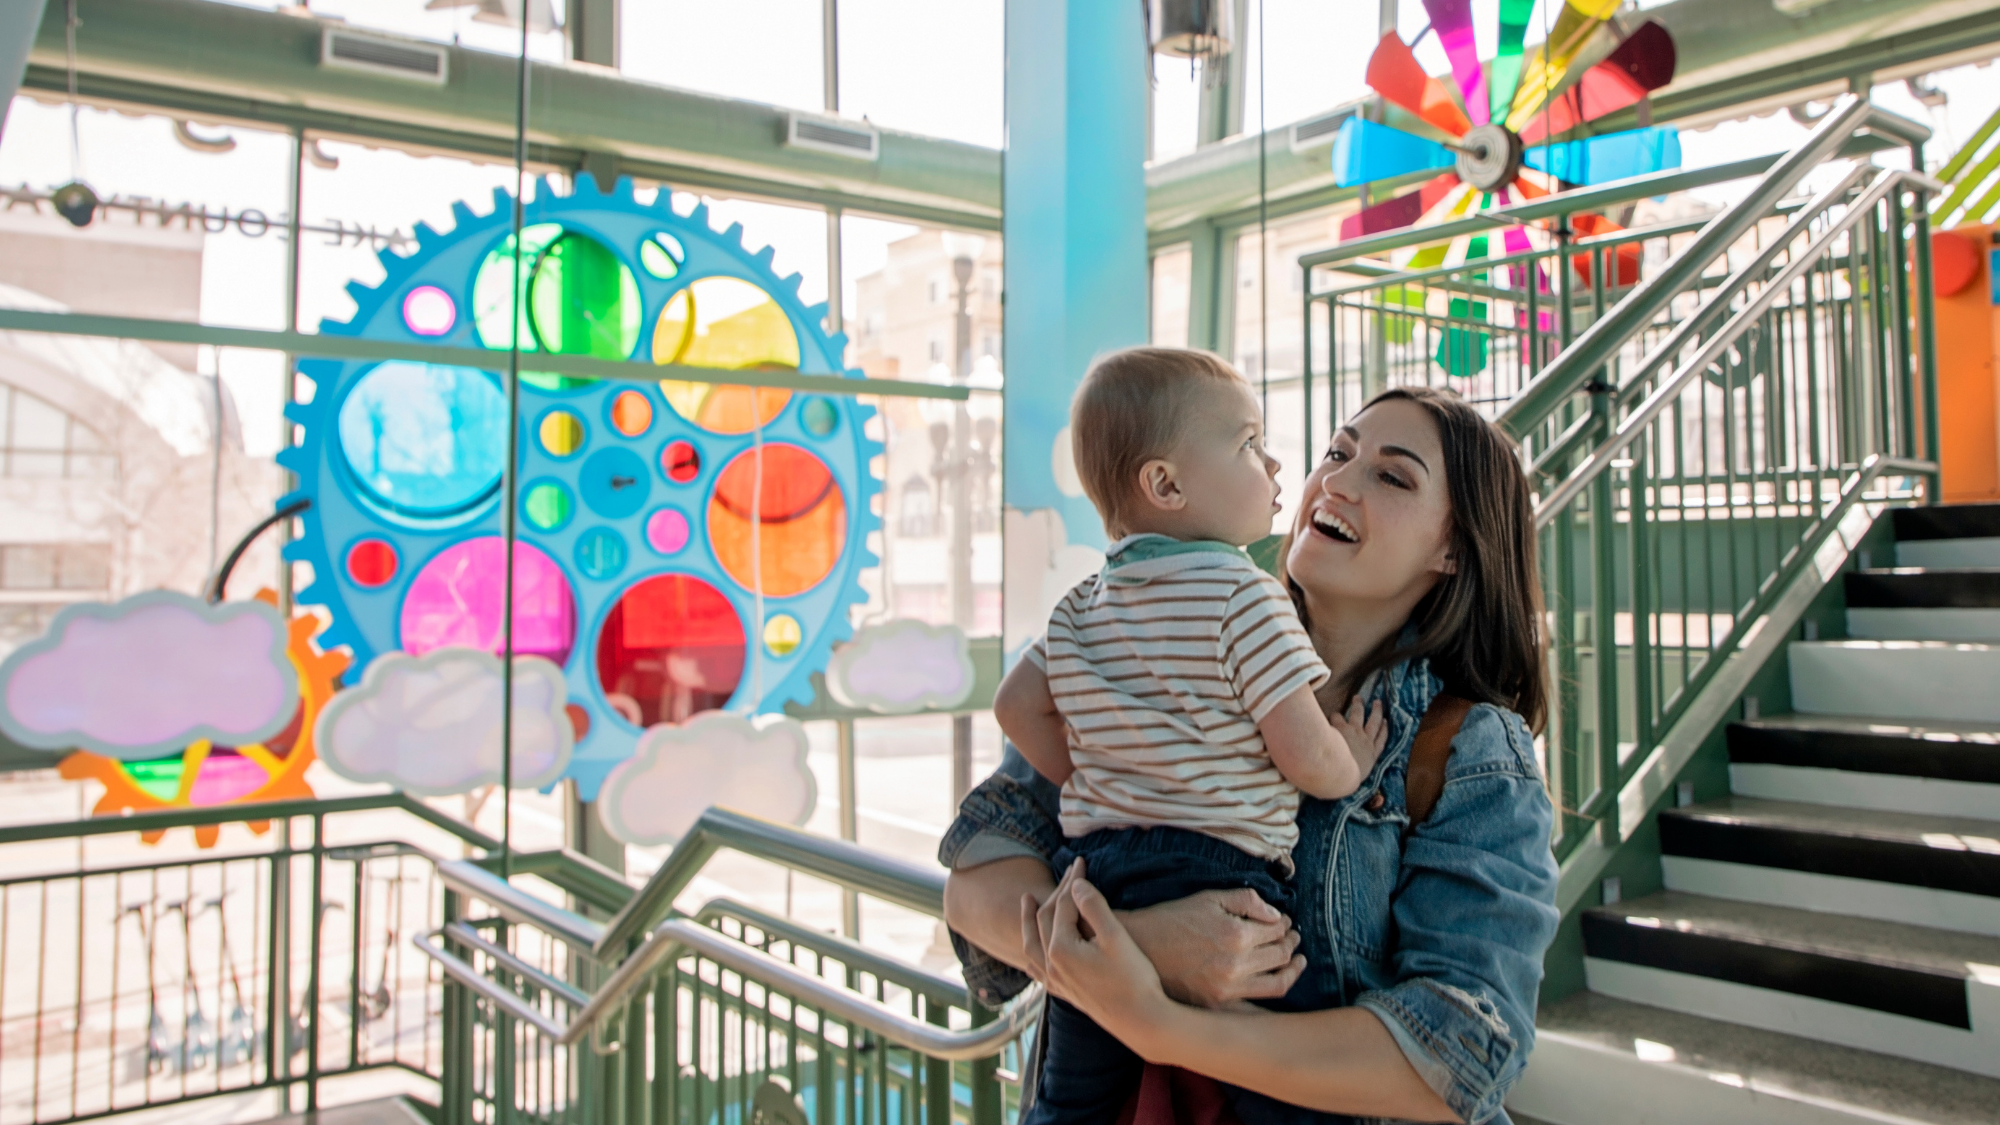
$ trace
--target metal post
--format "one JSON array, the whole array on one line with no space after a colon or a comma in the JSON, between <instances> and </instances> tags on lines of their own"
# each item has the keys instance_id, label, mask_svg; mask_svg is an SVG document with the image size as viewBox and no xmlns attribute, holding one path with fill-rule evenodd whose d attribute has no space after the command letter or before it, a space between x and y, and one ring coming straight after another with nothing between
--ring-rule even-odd
<instances>
[{"instance_id":1,"label":"metal post","mask_svg":"<svg viewBox=\"0 0 2000 1125\"><path fill-rule=\"evenodd\" d=\"M858 842L858 821L854 726L852 718L836 719L837 741L837 766L839 793L839 826L841 839L851 842ZM858 939L860 930L858 895L853 889L842 890L842 934L851 939Z\"/></svg>"},{"instance_id":2,"label":"metal post","mask_svg":"<svg viewBox=\"0 0 2000 1125\"><path fill-rule=\"evenodd\" d=\"M307 142L303 127L293 129L292 161L289 172L285 286L286 332L297 332L300 279L300 236L302 201L302 174ZM293 609L292 565L284 556L284 547L291 542L293 520L281 520L278 527L277 581L280 613L289 619ZM280 414L281 450L293 446L294 425L287 412L297 396L296 354L288 352L283 355L284 399ZM282 469L283 494L290 494L297 486L296 474Z\"/></svg>"},{"instance_id":3,"label":"metal post","mask_svg":"<svg viewBox=\"0 0 2000 1125\"><path fill-rule=\"evenodd\" d=\"M824 107L829 114L837 113L839 108L838 57L838 0L823 0L822 6L823 18L822 32Z\"/></svg>"},{"instance_id":4,"label":"metal post","mask_svg":"<svg viewBox=\"0 0 2000 1125\"><path fill-rule=\"evenodd\" d=\"M971 420L967 401L954 404L949 473L952 490L950 533L952 609L952 622L968 635L973 631L976 613L972 561L972 461ZM952 261L956 285L954 375L960 385L969 384L972 364L972 320L969 311L970 290L976 264L971 256L960 254ZM970 714L953 716L952 751L953 807L970 789L972 738Z\"/></svg>"}]
</instances>

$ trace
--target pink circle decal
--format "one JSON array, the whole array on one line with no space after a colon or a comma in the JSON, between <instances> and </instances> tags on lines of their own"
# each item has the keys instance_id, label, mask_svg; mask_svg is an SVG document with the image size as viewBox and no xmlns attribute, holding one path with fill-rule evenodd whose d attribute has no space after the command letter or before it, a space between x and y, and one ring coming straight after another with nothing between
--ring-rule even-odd
<instances>
[{"instance_id":1,"label":"pink circle decal","mask_svg":"<svg viewBox=\"0 0 2000 1125\"><path fill-rule=\"evenodd\" d=\"M655 512L648 518L645 529L647 541L651 548L662 555L670 555L680 552L690 539L690 529L686 517L681 513L672 509L662 509Z\"/></svg>"},{"instance_id":2,"label":"pink circle decal","mask_svg":"<svg viewBox=\"0 0 2000 1125\"><path fill-rule=\"evenodd\" d=\"M401 610L400 635L403 650L418 656L444 646L464 646L496 653L500 650L505 563L503 540L495 535L457 543L430 559L413 579ZM514 650L517 655L538 655L564 665L574 643L576 628L573 592L560 567L544 551L519 541L514 546Z\"/></svg>"},{"instance_id":3,"label":"pink circle decal","mask_svg":"<svg viewBox=\"0 0 2000 1125\"><path fill-rule=\"evenodd\" d=\"M449 332L456 322L456 309L452 298L440 288L426 285L416 288L407 295L403 303L403 317L409 330L420 336L440 336Z\"/></svg>"}]
</instances>

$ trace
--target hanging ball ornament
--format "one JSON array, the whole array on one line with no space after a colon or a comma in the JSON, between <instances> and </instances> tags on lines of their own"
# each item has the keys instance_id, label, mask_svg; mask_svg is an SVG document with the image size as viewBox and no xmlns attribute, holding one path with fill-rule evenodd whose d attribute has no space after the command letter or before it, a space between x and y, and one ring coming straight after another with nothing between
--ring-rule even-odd
<instances>
[{"instance_id":1,"label":"hanging ball ornament","mask_svg":"<svg viewBox=\"0 0 2000 1125\"><path fill-rule=\"evenodd\" d=\"M56 189L51 196L51 200L58 213L75 227L82 228L90 225L100 204L99 198L91 188L80 181L73 181Z\"/></svg>"}]
</instances>

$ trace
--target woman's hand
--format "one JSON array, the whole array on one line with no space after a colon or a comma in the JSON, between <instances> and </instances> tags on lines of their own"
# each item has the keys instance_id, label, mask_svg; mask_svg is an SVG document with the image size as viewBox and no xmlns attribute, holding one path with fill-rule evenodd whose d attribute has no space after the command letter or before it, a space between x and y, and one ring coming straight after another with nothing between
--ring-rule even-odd
<instances>
[{"instance_id":1,"label":"woman's hand","mask_svg":"<svg viewBox=\"0 0 2000 1125\"><path fill-rule=\"evenodd\" d=\"M1247 1000L1282 997L1305 969L1305 958L1296 952L1300 938L1287 917L1249 889L1209 891L1138 910L1114 912L1124 928L1157 973L1166 994L1186 1004L1221 1009ZM1021 968L1060 996L1062 988L1050 981L1046 965L1046 936L1065 888L1080 876L1080 863L1065 874L1063 884L1049 893L1020 895Z\"/></svg>"},{"instance_id":2,"label":"woman's hand","mask_svg":"<svg viewBox=\"0 0 2000 1125\"><path fill-rule=\"evenodd\" d=\"M1076 1006L1134 1050L1145 1056L1144 1034L1161 1029L1180 1007L1163 990L1160 976L1100 892L1084 878L1085 864L1079 859L1032 918L1042 951L1043 978L1050 989Z\"/></svg>"}]
</instances>

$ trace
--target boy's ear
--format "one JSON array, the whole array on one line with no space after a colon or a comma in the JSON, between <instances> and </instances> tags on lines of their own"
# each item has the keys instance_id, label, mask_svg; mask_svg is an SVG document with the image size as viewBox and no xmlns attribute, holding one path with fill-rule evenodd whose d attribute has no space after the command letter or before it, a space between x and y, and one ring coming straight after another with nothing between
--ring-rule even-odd
<instances>
[{"instance_id":1,"label":"boy's ear","mask_svg":"<svg viewBox=\"0 0 2000 1125\"><path fill-rule=\"evenodd\" d=\"M1163 511L1178 511L1184 508L1187 501L1180 487L1174 465L1165 459L1154 459L1145 463L1140 470L1140 491L1143 498L1153 508Z\"/></svg>"}]
</instances>

